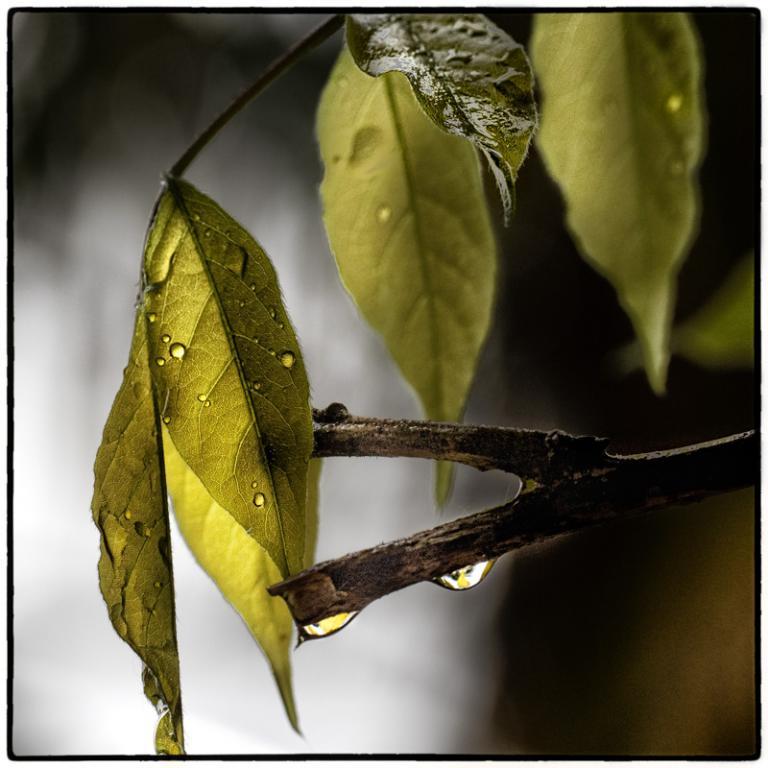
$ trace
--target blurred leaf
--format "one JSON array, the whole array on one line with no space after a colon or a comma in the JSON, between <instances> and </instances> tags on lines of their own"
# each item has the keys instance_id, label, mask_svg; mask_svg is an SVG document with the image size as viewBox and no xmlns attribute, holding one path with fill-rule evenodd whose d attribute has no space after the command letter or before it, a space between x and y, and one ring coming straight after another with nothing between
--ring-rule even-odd
<instances>
[{"instance_id":1,"label":"blurred leaf","mask_svg":"<svg viewBox=\"0 0 768 768\"><path fill-rule=\"evenodd\" d=\"M183 733L178 651L176 638L174 588L161 445L148 365L145 320L140 314L136 322L129 362L106 424L95 464L95 485L92 506L93 517L101 533L101 555L98 566L100 587L114 628L144 662L144 691L160 715L155 738L155 748L159 754L183 755Z\"/></svg>"},{"instance_id":2,"label":"blurred leaf","mask_svg":"<svg viewBox=\"0 0 768 768\"><path fill-rule=\"evenodd\" d=\"M351 14L347 16L347 41L354 60L363 71L372 76L397 71L406 75L422 108L438 127L452 134L466 138L483 152L495 177L508 219L512 209L512 192L518 171L525 158L537 121L530 66L523 48L482 14L408 14Z\"/></svg>"},{"instance_id":3,"label":"blurred leaf","mask_svg":"<svg viewBox=\"0 0 768 768\"><path fill-rule=\"evenodd\" d=\"M394 72L374 79L357 70L348 52L343 51L322 94L318 114L318 138L326 172L321 187L325 225L343 282L368 322L380 333L407 381L414 387L430 420L452 421L460 418L489 325L495 280L495 246L475 152L469 144L436 128L421 111L404 76ZM448 489L445 470L438 470L438 500L442 502Z\"/></svg>"},{"instance_id":4,"label":"blurred leaf","mask_svg":"<svg viewBox=\"0 0 768 768\"><path fill-rule=\"evenodd\" d=\"M675 352L702 366L712 368L748 368L754 366L754 255L750 253L731 272L722 286L700 310L676 330L673 336L673 347Z\"/></svg>"},{"instance_id":5,"label":"blurred leaf","mask_svg":"<svg viewBox=\"0 0 768 768\"><path fill-rule=\"evenodd\" d=\"M308 460L314 444L307 380L298 344L284 309L274 269L260 246L220 207L184 181L168 180L149 235L146 249L144 310L147 314L151 368L163 420L182 459L202 482L210 494L268 553L283 577L302 569L304 560Z\"/></svg>"},{"instance_id":6,"label":"blurred leaf","mask_svg":"<svg viewBox=\"0 0 768 768\"><path fill-rule=\"evenodd\" d=\"M280 572L264 549L234 519L228 512L213 500L197 477L184 462L164 428L164 444L168 485L176 518L183 536L201 567L209 574L225 597L238 612L263 650L271 667L291 724L299 732L298 720L292 691L289 653L293 621L287 606L282 599L271 597L266 590L267 586L281 580Z\"/></svg>"},{"instance_id":7,"label":"blurred leaf","mask_svg":"<svg viewBox=\"0 0 768 768\"><path fill-rule=\"evenodd\" d=\"M648 380L656 393L664 392L669 358L669 338L674 306L676 277L697 228L698 187L694 177L703 151L705 117L701 94L701 64L696 34L687 16L681 13L612 13L537 14L532 43L532 57L543 94L541 126L537 142L550 174L558 182L566 202L568 226L585 258L612 283L640 341Z\"/></svg>"}]
</instances>

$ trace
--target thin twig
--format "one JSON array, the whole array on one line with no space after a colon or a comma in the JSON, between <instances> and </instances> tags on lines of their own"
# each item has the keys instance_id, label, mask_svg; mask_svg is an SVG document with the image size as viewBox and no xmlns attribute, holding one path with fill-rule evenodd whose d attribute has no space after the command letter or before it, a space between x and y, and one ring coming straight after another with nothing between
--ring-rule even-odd
<instances>
[{"instance_id":1,"label":"thin twig","mask_svg":"<svg viewBox=\"0 0 768 768\"><path fill-rule=\"evenodd\" d=\"M320 25L312 32L293 46L290 50L273 62L261 76L248 88L242 93L208 126L188 148L172 167L168 174L172 177L181 177L188 167L200 152L231 119L250 101L261 92L305 54L330 37L344 24L344 14L338 14L331 17Z\"/></svg>"},{"instance_id":2,"label":"thin twig","mask_svg":"<svg viewBox=\"0 0 768 768\"><path fill-rule=\"evenodd\" d=\"M314 412L314 456L319 457L404 457L447 460L462 463L480 470L500 469L542 483L552 484L576 471L592 470L606 463L605 450L609 440L591 436L574 436L558 430L548 431L409 420L395 420L353 416L340 403L333 403L325 409Z\"/></svg>"},{"instance_id":3,"label":"thin twig","mask_svg":"<svg viewBox=\"0 0 768 768\"><path fill-rule=\"evenodd\" d=\"M284 597L298 625L303 626L337 614L358 611L378 598L418 582L431 580L466 565L489 560L512 550L616 519L624 519L665 507L695 501L706 496L753 485L758 475L758 438L753 431L675 450L619 457L605 454L593 471L576 470L552 486L542 486L502 506L450 522L400 540L325 562L270 587L270 594Z\"/></svg>"}]
</instances>

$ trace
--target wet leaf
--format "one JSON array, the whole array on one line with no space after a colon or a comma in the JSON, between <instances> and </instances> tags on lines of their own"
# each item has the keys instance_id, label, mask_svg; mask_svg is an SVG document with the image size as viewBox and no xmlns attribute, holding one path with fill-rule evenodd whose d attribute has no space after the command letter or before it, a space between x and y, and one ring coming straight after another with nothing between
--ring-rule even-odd
<instances>
[{"instance_id":1,"label":"wet leaf","mask_svg":"<svg viewBox=\"0 0 768 768\"><path fill-rule=\"evenodd\" d=\"M674 332L673 347L675 352L702 366L710 368L751 368L754 364L754 296L754 255L750 253L736 265L723 284L704 306Z\"/></svg>"},{"instance_id":2,"label":"wet leaf","mask_svg":"<svg viewBox=\"0 0 768 768\"><path fill-rule=\"evenodd\" d=\"M495 247L475 151L466 141L438 130L420 109L404 76L395 72L372 78L357 69L348 53L343 51L320 100L317 131L325 170L321 190L326 228L343 282L370 325L380 333L406 380L414 387L429 419L448 421L459 419L476 369L479 352L489 327L496 270ZM446 493L445 470L440 471L438 492Z\"/></svg>"},{"instance_id":3,"label":"wet leaf","mask_svg":"<svg viewBox=\"0 0 768 768\"><path fill-rule=\"evenodd\" d=\"M641 344L647 377L656 393L664 392L670 351L669 339L675 299L676 277L697 228L698 207L697 169L703 152L705 116L701 92L701 62L695 31L685 13L577 13L573 14L540 14L536 16L531 53L543 97L538 145L550 174L558 182L566 203L568 226L585 259L612 284Z\"/></svg>"},{"instance_id":4,"label":"wet leaf","mask_svg":"<svg viewBox=\"0 0 768 768\"><path fill-rule=\"evenodd\" d=\"M347 16L347 41L353 57L363 71L372 76L397 71L406 75L422 107L435 124L443 130L471 141L485 155L497 183L508 219L513 205L512 194L518 171L527 154L529 144L537 123L531 71L524 49L482 14L409 14L351 14Z\"/></svg>"},{"instance_id":5,"label":"wet leaf","mask_svg":"<svg viewBox=\"0 0 768 768\"><path fill-rule=\"evenodd\" d=\"M183 735L178 653L175 626L174 587L161 445L148 365L145 320L139 315L136 322L129 363L108 419L95 464L95 485L92 507L93 516L101 534L101 555L98 566L100 587L114 628L144 662L144 691L160 715L155 741L156 750L162 754L183 754Z\"/></svg>"},{"instance_id":6,"label":"wet leaf","mask_svg":"<svg viewBox=\"0 0 768 768\"><path fill-rule=\"evenodd\" d=\"M266 590L267 586L281 580L280 572L267 553L228 512L213 500L202 483L184 462L164 428L164 444L169 492L180 531L201 567L210 575L224 596L237 611L264 652L271 667L289 719L295 730L300 730L291 685L290 648L293 620L284 601L270 596Z\"/></svg>"},{"instance_id":7,"label":"wet leaf","mask_svg":"<svg viewBox=\"0 0 768 768\"><path fill-rule=\"evenodd\" d=\"M283 305L275 273L265 253L249 234L211 200L183 181L168 180L151 229L146 249L144 311L155 320L148 325L151 368L163 421L180 455L215 500L265 549L283 577L302 569L305 549L305 525L308 462L313 443L307 379L298 344Z\"/></svg>"},{"instance_id":8,"label":"wet leaf","mask_svg":"<svg viewBox=\"0 0 768 768\"><path fill-rule=\"evenodd\" d=\"M314 564L319 522L319 495L320 479L323 465L322 459L310 459L307 483L306 530L305 539L304 568L308 568Z\"/></svg>"}]
</instances>

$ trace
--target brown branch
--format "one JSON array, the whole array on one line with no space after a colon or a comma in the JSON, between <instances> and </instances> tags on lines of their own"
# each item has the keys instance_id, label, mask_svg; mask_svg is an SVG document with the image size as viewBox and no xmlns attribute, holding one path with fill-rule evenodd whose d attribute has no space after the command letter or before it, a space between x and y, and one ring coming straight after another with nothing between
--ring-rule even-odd
<instances>
[{"instance_id":1,"label":"brown branch","mask_svg":"<svg viewBox=\"0 0 768 768\"><path fill-rule=\"evenodd\" d=\"M544 483L556 482L574 472L588 470L605 463L606 439L590 436L574 436L557 430L546 431L422 421L381 419L351 416L343 405L334 402L325 409L314 412L314 455L318 457L404 457L447 460L462 463L480 470L499 469Z\"/></svg>"},{"instance_id":2,"label":"brown branch","mask_svg":"<svg viewBox=\"0 0 768 768\"><path fill-rule=\"evenodd\" d=\"M758 472L758 439L753 430L718 440L674 450L620 457L603 454L591 469L579 469L550 486L538 488L502 506L465 517L400 540L324 562L269 588L270 594L283 597L300 627L343 612L359 611L374 600L415 583L430 580L468 564L489 560L515 549L617 519L624 519L668 506L695 501L709 495L754 485Z\"/></svg>"}]
</instances>

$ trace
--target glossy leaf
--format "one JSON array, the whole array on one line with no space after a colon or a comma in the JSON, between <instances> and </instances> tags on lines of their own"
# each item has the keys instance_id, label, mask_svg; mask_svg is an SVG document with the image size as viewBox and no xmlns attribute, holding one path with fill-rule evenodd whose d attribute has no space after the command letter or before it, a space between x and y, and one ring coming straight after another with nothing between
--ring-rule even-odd
<instances>
[{"instance_id":1,"label":"glossy leaf","mask_svg":"<svg viewBox=\"0 0 768 768\"><path fill-rule=\"evenodd\" d=\"M754 366L754 299L755 295L754 280L754 255L750 253L730 273L723 284L704 306L674 332L673 343L675 352L702 366L710 368L748 368Z\"/></svg>"},{"instance_id":2,"label":"glossy leaf","mask_svg":"<svg viewBox=\"0 0 768 768\"><path fill-rule=\"evenodd\" d=\"M482 14L408 14L352 14L347 16L347 41L353 57L363 71L373 76L396 71L406 75L424 111L443 130L471 141L485 156L496 180L508 219L512 208L512 192L518 171L527 154L529 144L537 123L531 69L524 49Z\"/></svg>"},{"instance_id":3,"label":"glossy leaf","mask_svg":"<svg viewBox=\"0 0 768 768\"><path fill-rule=\"evenodd\" d=\"M280 572L267 553L228 512L213 500L202 483L181 458L165 429L164 442L168 487L179 529L199 564L212 578L226 599L233 605L264 652L270 664L291 724L298 731L298 721L291 685L290 651L292 618L284 600L269 596L266 587L281 580Z\"/></svg>"},{"instance_id":4,"label":"glossy leaf","mask_svg":"<svg viewBox=\"0 0 768 768\"><path fill-rule=\"evenodd\" d=\"M372 327L379 332L407 381L414 387L429 419L451 421L460 418L490 321L496 269L495 247L475 151L467 142L437 129L420 109L404 76L394 72L373 79L356 68L349 54L343 50L320 100L317 129L325 173L321 188L326 230L345 286ZM439 493L447 493L445 470L441 470Z\"/></svg>"},{"instance_id":5,"label":"glossy leaf","mask_svg":"<svg viewBox=\"0 0 768 768\"><path fill-rule=\"evenodd\" d=\"M169 180L156 214L146 247L144 310L153 321L148 326L151 368L163 421L181 457L202 482L214 500L228 512L269 555L283 576L301 570L305 551L305 525L308 461L314 444L307 380L298 344L284 308L274 270L259 244L215 203L185 182Z\"/></svg>"},{"instance_id":6,"label":"glossy leaf","mask_svg":"<svg viewBox=\"0 0 768 768\"><path fill-rule=\"evenodd\" d=\"M567 210L567 224L585 259L612 283L640 341L648 380L657 394L664 391L670 351L669 339L675 301L676 277L697 228L698 196L696 173L703 151L705 117L701 94L701 62L695 31L684 13L613 13L540 14L536 16L531 52L543 99L538 145L548 169L561 188Z\"/></svg>"},{"instance_id":7,"label":"glossy leaf","mask_svg":"<svg viewBox=\"0 0 768 768\"><path fill-rule=\"evenodd\" d=\"M160 754L183 754L183 735L178 653L175 625L174 588L160 431L153 399L147 356L145 319L139 315L136 324L129 362L106 424L102 442L95 463L95 487L92 505L93 516L101 534L101 555L98 566L100 587L116 632L143 660L144 691L160 715L155 741L156 749Z\"/></svg>"}]
</instances>

